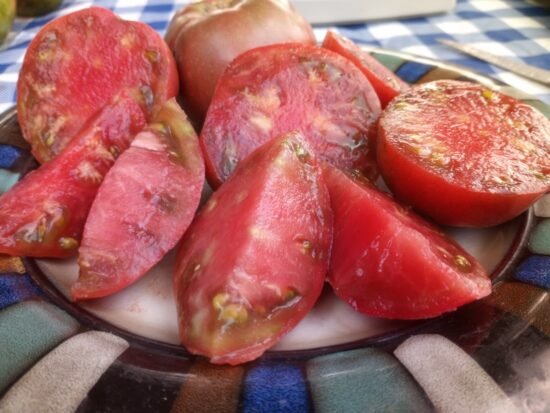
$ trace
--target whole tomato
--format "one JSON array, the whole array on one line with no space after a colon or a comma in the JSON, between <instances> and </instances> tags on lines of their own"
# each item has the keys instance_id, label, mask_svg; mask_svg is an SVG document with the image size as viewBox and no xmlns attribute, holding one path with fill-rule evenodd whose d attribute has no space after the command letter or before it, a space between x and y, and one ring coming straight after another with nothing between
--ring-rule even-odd
<instances>
[{"instance_id":1,"label":"whole tomato","mask_svg":"<svg viewBox=\"0 0 550 413\"><path fill-rule=\"evenodd\" d=\"M296 12L287 0L207 0L191 4L179 10L170 22L165 38L176 58L181 82L181 94L184 98L187 110L195 120L202 122L206 113L218 79L227 65L237 56L250 49L270 44L292 42L314 43L315 39L311 26L303 17Z\"/></svg>"}]
</instances>

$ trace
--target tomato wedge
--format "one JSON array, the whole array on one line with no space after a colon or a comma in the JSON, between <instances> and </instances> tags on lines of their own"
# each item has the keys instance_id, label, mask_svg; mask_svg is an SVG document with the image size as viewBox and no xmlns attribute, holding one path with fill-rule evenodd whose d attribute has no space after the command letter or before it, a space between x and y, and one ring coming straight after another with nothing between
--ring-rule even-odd
<instances>
[{"instance_id":1,"label":"tomato wedge","mask_svg":"<svg viewBox=\"0 0 550 413\"><path fill-rule=\"evenodd\" d=\"M133 137L145 126L145 114L132 97L120 96L107 106L77 134L67 147L57 157L26 176L11 189L0 197L0 253L21 256L46 257L66 257L76 254L88 212L104 176L115 160L116 156L128 147Z\"/></svg>"},{"instance_id":2,"label":"tomato wedge","mask_svg":"<svg viewBox=\"0 0 550 413\"><path fill-rule=\"evenodd\" d=\"M115 96L125 91L139 102L149 114L167 99L176 95L178 91L178 76L174 58L162 38L148 25L137 22L124 21L109 10L97 7L92 7L62 16L45 25L32 40L25 55L17 85L17 113L23 136L32 145L32 153L39 162L44 163L59 154L81 127Z\"/></svg>"},{"instance_id":3,"label":"tomato wedge","mask_svg":"<svg viewBox=\"0 0 550 413\"><path fill-rule=\"evenodd\" d=\"M129 149L122 154L107 174L92 206L85 227L79 254L80 273L78 281L72 288L72 297L77 300L101 297L115 293L136 281L158 262L176 244L192 221L199 202L204 181L204 166L197 137L185 114L174 99L170 99L154 117L154 123L136 136Z\"/></svg>"},{"instance_id":4,"label":"tomato wedge","mask_svg":"<svg viewBox=\"0 0 550 413\"><path fill-rule=\"evenodd\" d=\"M364 181L351 177L336 169L329 167L324 171L334 213L334 237L331 264L328 279L336 294L358 311L372 316L396 319L415 319L433 317L490 294L491 282L481 265L457 244L438 230L396 203L388 196Z\"/></svg>"},{"instance_id":5,"label":"tomato wedge","mask_svg":"<svg viewBox=\"0 0 550 413\"><path fill-rule=\"evenodd\" d=\"M385 181L396 197L442 224L458 226L479 227L495 225L511 219L523 212L550 188L550 121L534 108L509 97L476 84L446 80L442 80L416 86L393 100L380 117L377 152L377 158Z\"/></svg>"},{"instance_id":6,"label":"tomato wedge","mask_svg":"<svg viewBox=\"0 0 550 413\"><path fill-rule=\"evenodd\" d=\"M378 95L382 108L385 108L390 101L396 96L410 88L410 86L368 53L349 39L330 30L326 35L324 40L322 46L343 56L355 64L367 78L370 82Z\"/></svg>"},{"instance_id":7,"label":"tomato wedge","mask_svg":"<svg viewBox=\"0 0 550 413\"><path fill-rule=\"evenodd\" d=\"M380 103L369 82L351 62L331 51L310 45L289 43L256 48L237 57L228 67L220 79L209 109L201 135L201 144L204 151L208 178L211 185L217 187L230 176L237 163L262 144L282 134L296 130L301 132L319 157L341 168L356 169L374 179L377 175L373 152L369 148L369 134L375 131L373 127L380 113Z\"/></svg>"},{"instance_id":8,"label":"tomato wedge","mask_svg":"<svg viewBox=\"0 0 550 413\"><path fill-rule=\"evenodd\" d=\"M254 152L239 165L231 178L215 192L200 212L184 237L177 261L174 283L179 315L181 341L189 351L209 357L212 363L238 364L257 358L299 322L313 306L321 292L328 267L332 230L332 218L328 194L315 159L299 134L288 134L266 144Z\"/></svg>"}]
</instances>

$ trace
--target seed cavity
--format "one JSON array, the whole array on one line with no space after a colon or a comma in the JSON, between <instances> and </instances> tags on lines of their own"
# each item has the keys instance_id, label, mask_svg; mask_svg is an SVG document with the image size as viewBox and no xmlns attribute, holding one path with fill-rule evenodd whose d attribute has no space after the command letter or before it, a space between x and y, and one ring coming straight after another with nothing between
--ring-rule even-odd
<instances>
[{"instance_id":1,"label":"seed cavity","mask_svg":"<svg viewBox=\"0 0 550 413\"><path fill-rule=\"evenodd\" d=\"M281 106L280 89L274 86L269 86L259 91L259 93L257 94L252 93L248 87L244 89L243 93L247 101L253 106L257 109L264 112L268 114L272 113L276 110Z\"/></svg>"},{"instance_id":2,"label":"seed cavity","mask_svg":"<svg viewBox=\"0 0 550 413\"><path fill-rule=\"evenodd\" d=\"M149 108L153 107L155 97L153 92L151 88L147 85L142 85L139 89L142 99L145 105Z\"/></svg>"},{"instance_id":3,"label":"seed cavity","mask_svg":"<svg viewBox=\"0 0 550 413\"><path fill-rule=\"evenodd\" d=\"M535 145L531 142L522 139L518 139L516 138L517 139L512 139L512 145L523 153L525 154L529 154L536 153L537 149Z\"/></svg>"},{"instance_id":4,"label":"seed cavity","mask_svg":"<svg viewBox=\"0 0 550 413\"><path fill-rule=\"evenodd\" d=\"M57 34L54 30L50 30L42 37L42 41L39 46L37 55L39 61L43 62L47 62L51 60L54 56L56 51L57 41Z\"/></svg>"},{"instance_id":5,"label":"seed cavity","mask_svg":"<svg viewBox=\"0 0 550 413\"><path fill-rule=\"evenodd\" d=\"M240 191L235 197L235 204L239 204L245 200L248 196L249 194L247 190L242 190L244 191Z\"/></svg>"},{"instance_id":6,"label":"seed cavity","mask_svg":"<svg viewBox=\"0 0 550 413\"><path fill-rule=\"evenodd\" d=\"M217 200L213 198L209 198L211 199L207 202L205 209L205 212L210 212L216 208L217 204Z\"/></svg>"},{"instance_id":7,"label":"seed cavity","mask_svg":"<svg viewBox=\"0 0 550 413\"><path fill-rule=\"evenodd\" d=\"M471 271L472 265L470 261L465 257L462 255L455 255L454 260L455 265L456 264L457 268L463 272L467 272Z\"/></svg>"},{"instance_id":8,"label":"seed cavity","mask_svg":"<svg viewBox=\"0 0 550 413\"><path fill-rule=\"evenodd\" d=\"M492 101L496 96L494 92L488 89L483 89L481 92L481 94L485 100L490 101Z\"/></svg>"},{"instance_id":9,"label":"seed cavity","mask_svg":"<svg viewBox=\"0 0 550 413\"><path fill-rule=\"evenodd\" d=\"M37 243L42 243L50 239L62 230L66 224L66 215L63 208L57 204L52 206L46 206L41 216L36 220L22 226L15 232L14 237L17 241L30 244Z\"/></svg>"},{"instance_id":10,"label":"seed cavity","mask_svg":"<svg viewBox=\"0 0 550 413\"><path fill-rule=\"evenodd\" d=\"M273 122L272 119L262 113L258 112L255 112L250 118L250 122L264 133L270 132L273 126Z\"/></svg>"},{"instance_id":11,"label":"seed cavity","mask_svg":"<svg viewBox=\"0 0 550 413\"><path fill-rule=\"evenodd\" d=\"M120 40L120 44L125 48L129 48L133 46L135 41L134 33L132 32L127 32Z\"/></svg>"},{"instance_id":12,"label":"seed cavity","mask_svg":"<svg viewBox=\"0 0 550 413\"><path fill-rule=\"evenodd\" d=\"M74 249L78 247L79 243L75 238L69 237L61 237L58 242L59 242L60 247L66 250L69 250Z\"/></svg>"},{"instance_id":13,"label":"seed cavity","mask_svg":"<svg viewBox=\"0 0 550 413\"><path fill-rule=\"evenodd\" d=\"M227 177L231 175L236 166L238 162L237 149L235 143L231 138L226 141L225 149L222 156L223 163L222 164L222 168L223 176Z\"/></svg>"},{"instance_id":14,"label":"seed cavity","mask_svg":"<svg viewBox=\"0 0 550 413\"><path fill-rule=\"evenodd\" d=\"M411 104L405 101L397 101L393 106L393 108L399 110L403 110L407 109L411 107Z\"/></svg>"},{"instance_id":15,"label":"seed cavity","mask_svg":"<svg viewBox=\"0 0 550 413\"><path fill-rule=\"evenodd\" d=\"M177 199L172 195L166 192L158 193L152 195L151 202L156 208L165 213L171 213L175 211L178 203Z\"/></svg>"},{"instance_id":16,"label":"seed cavity","mask_svg":"<svg viewBox=\"0 0 550 413\"><path fill-rule=\"evenodd\" d=\"M367 104L367 102L364 96L365 95L359 95L355 97L354 96L353 102L354 106L355 106L361 110L368 110L369 108Z\"/></svg>"},{"instance_id":17,"label":"seed cavity","mask_svg":"<svg viewBox=\"0 0 550 413\"><path fill-rule=\"evenodd\" d=\"M120 150L117 146L113 145L114 146L110 146L108 150L109 150L110 154L116 159L120 154Z\"/></svg>"},{"instance_id":18,"label":"seed cavity","mask_svg":"<svg viewBox=\"0 0 550 413\"><path fill-rule=\"evenodd\" d=\"M96 169L93 164L88 161L82 161L73 172L74 172L79 179L91 183L96 184L100 183L103 179L103 174Z\"/></svg>"},{"instance_id":19,"label":"seed cavity","mask_svg":"<svg viewBox=\"0 0 550 413\"><path fill-rule=\"evenodd\" d=\"M449 166L451 161L450 157L443 155L445 154L435 152L430 155L430 162L434 165L440 167L447 167Z\"/></svg>"},{"instance_id":20,"label":"seed cavity","mask_svg":"<svg viewBox=\"0 0 550 413\"><path fill-rule=\"evenodd\" d=\"M160 55L158 51L156 50L146 50L144 53L146 58L149 62L154 64L155 63L159 62L160 58Z\"/></svg>"},{"instance_id":21,"label":"seed cavity","mask_svg":"<svg viewBox=\"0 0 550 413\"><path fill-rule=\"evenodd\" d=\"M222 321L228 325L245 323L248 319L248 311L242 304L238 303L231 302L231 298L229 294L225 292L214 295L212 302L212 306L218 313L218 320Z\"/></svg>"},{"instance_id":22,"label":"seed cavity","mask_svg":"<svg viewBox=\"0 0 550 413\"><path fill-rule=\"evenodd\" d=\"M250 226L248 232L251 237L259 240L266 239L270 239L274 238L274 234L270 231L267 229L259 227L260 226L252 225L254 226Z\"/></svg>"}]
</instances>

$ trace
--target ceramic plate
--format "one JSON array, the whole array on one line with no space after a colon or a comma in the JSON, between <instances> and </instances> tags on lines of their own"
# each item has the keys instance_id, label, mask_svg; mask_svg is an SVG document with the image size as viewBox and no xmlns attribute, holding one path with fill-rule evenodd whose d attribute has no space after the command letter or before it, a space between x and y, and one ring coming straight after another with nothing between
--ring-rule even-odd
<instances>
[{"instance_id":1,"label":"ceramic plate","mask_svg":"<svg viewBox=\"0 0 550 413\"><path fill-rule=\"evenodd\" d=\"M235 367L210 365L204 358L191 355L178 345L176 312L171 290L172 253L135 285L113 296L79 305L70 302L65 296L78 271L75 260L40 260L0 257L0 412L272 412L395 412L460 411L484 412L525 411L550 411L550 297L550 219L550 201L546 195L531 211L505 224L485 230L446 230L493 274L493 292L491 296L436 319L412 322L391 322L360 315L338 300L327 287L313 311L273 349L256 361ZM471 80L526 101L548 115L548 107L500 83L457 67L407 55L377 50L373 55L405 80L413 84L439 79ZM22 139L13 109L2 116L0 123L0 188L3 192L36 165Z\"/></svg>"}]
</instances>

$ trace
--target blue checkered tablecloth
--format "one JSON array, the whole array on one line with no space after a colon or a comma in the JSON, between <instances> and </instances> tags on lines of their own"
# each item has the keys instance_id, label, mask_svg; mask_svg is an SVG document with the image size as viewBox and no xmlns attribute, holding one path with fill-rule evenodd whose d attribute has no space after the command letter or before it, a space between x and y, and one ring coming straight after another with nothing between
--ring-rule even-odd
<instances>
[{"instance_id":1,"label":"blue checkered tablecloth","mask_svg":"<svg viewBox=\"0 0 550 413\"><path fill-rule=\"evenodd\" d=\"M438 43L436 39L445 38L472 45L497 55L513 57L530 64L550 70L550 9L522 0L458 0L456 7L452 12L425 17L383 21L341 26L335 29L357 42L387 49L407 52L465 66L481 73L493 76L550 104L550 88L523 78L476 59L465 56ZM190 1L182 0L65 0L61 8L50 15L33 19L16 19L6 44L0 52L0 113L15 104L15 87L25 51L32 38L45 23L58 16L92 5L107 7L125 19L144 21L163 35L173 12ZM314 28L317 39L322 40L329 26L318 26Z\"/></svg>"}]
</instances>

